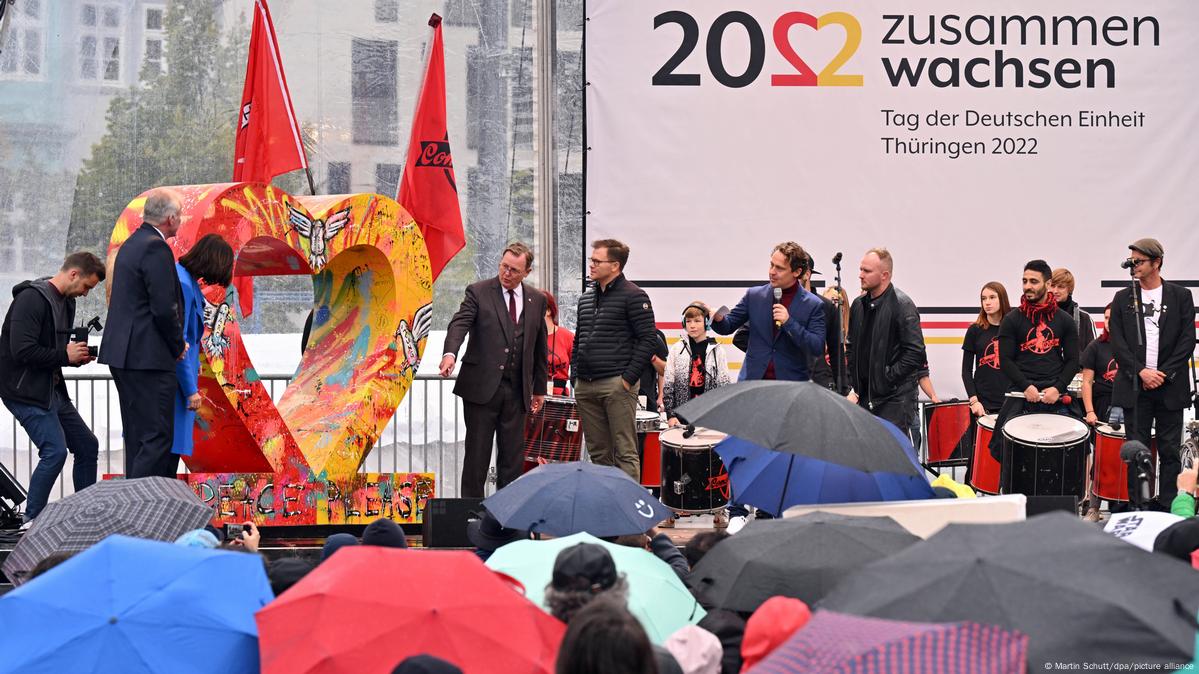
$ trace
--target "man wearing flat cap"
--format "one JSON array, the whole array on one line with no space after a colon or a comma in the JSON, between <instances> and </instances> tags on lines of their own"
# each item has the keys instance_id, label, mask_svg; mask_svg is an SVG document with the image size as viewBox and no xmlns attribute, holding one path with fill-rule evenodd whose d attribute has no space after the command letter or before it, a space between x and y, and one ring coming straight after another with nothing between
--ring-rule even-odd
<instances>
[{"instance_id":1,"label":"man wearing flat cap","mask_svg":"<svg viewBox=\"0 0 1199 674\"><path fill-rule=\"evenodd\" d=\"M1183 411L1192 400L1187 366L1195 347L1195 306L1191 291L1181 285L1164 281L1161 276L1165 249L1157 239L1142 238L1129 245L1130 255L1127 262L1136 281L1136 289L1126 288L1116 293L1111 306L1110 340L1119 368L1112 395L1112 406L1124 408L1128 439L1150 444L1151 429L1155 431L1160 465L1160 480L1157 491L1157 506L1167 511L1176 493L1176 481L1181 468L1180 457ZM1144 319L1137 322L1138 302Z\"/></svg>"}]
</instances>

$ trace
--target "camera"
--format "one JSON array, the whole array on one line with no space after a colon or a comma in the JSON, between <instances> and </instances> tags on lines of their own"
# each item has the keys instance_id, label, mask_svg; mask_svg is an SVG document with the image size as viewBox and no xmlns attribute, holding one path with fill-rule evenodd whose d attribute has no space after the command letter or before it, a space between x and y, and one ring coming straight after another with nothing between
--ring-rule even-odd
<instances>
[{"instance_id":1,"label":"camera","mask_svg":"<svg viewBox=\"0 0 1199 674\"><path fill-rule=\"evenodd\" d=\"M95 316L84 325L72 329L70 340L73 342L81 342L86 344L88 341L88 336L91 331L100 332L103 328L98 316ZM98 357L99 347L89 346L88 349L89 356L93 359Z\"/></svg>"},{"instance_id":2,"label":"camera","mask_svg":"<svg viewBox=\"0 0 1199 674\"><path fill-rule=\"evenodd\" d=\"M227 523L225 526L225 541L231 541L239 539L245 529L244 524L239 524Z\"/></svg>"}]
</instances>

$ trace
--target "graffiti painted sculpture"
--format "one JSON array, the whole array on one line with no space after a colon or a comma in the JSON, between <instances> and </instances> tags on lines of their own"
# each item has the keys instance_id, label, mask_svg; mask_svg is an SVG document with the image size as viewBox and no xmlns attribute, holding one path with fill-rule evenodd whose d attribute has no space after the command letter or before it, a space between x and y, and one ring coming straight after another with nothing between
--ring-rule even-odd
<instances>
[{"instance_id":1,"label":"graffiti painted sculpture","mask_svg":"<svg viewBox=\"0 0 1199 674\"><path fill-rule=\"evenodd\" d=\"M183 201L182 224L171 244L178 258L205 234L216 233L229 242L236 253L235 276L311 275L314 287L313 325L309 342L296 375L276 405L260 379L243 345L237 316L221 287L205 287L206 306L199 389L204 401L197 417L194 454L184 458L190 472L185 478L215 510L217 522L250 520L269 525L365 523L384 515L400 522L416 522L433 489L433 474L364 474L357 471L410 388L431 324L432 283L425 242L410 215L394 200L377 194L295 197L263 183L239 183L176 187ZM110 264L124 239L140 224L146 193L128 205L115 226L108 251Z\"/></svg>"}]
</instances>

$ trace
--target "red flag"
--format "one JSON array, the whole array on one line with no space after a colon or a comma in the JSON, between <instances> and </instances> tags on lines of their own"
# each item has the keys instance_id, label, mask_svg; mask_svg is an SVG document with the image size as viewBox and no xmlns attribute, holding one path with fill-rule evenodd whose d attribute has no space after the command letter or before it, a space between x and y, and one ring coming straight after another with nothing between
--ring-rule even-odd
<instances>
[{"instance_id":1,"label":"red flag","mask_svg":"<svg viewBox=\"0 0 1199 674\"><path fill-rule=\"evenodd\" d=\"M434 30L427 68L413 123L405 166L396 200L407 209L419 226L425 239L434 280L453 256L465 246L465 239L446 121L445 73L441 23L441 17L434 13L428 23Z\"/></svg>"},{"instance_id":2,"label":"red flag","mask_svg":"<svg viewBox=\"0 0 1199 674\"><path fill-rule=\"evenodd\" d=\"M256 0L242 100L239 110L235 149L233 181L269 182L273 177L296 169L307 168L308 164L282 66L272 20L266 0ZM243 315L250 315L253 304L252 277L237 277L234 281Z\"/></svg>"}]
</instances>

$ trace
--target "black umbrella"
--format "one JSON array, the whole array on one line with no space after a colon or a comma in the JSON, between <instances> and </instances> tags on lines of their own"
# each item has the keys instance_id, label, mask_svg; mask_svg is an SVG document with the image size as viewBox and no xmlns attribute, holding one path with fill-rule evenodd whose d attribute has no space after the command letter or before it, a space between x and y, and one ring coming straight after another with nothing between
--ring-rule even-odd
<instances>
[{"instance_id":1,"label":"black umbrella","mask_svg":"<svg viewBox=\"0 0 1199 674\"><path fill-rule=\"evenodd\" d=\"M696 398L676 409L675 415L685 423L717 430L752 442L765 448L797 454L868 472L885 472L903 475L921 475L920 471L908 457L902 446L881 422L866 410L825 388L809 382L752 381L721 387Z\"/></svg>"},{"instance_id":2,"label":"black umbrella","mask_svg":"<svg viewBox=\"0 0 1199 674\"><path fill-rule=\"evenodd\" d=\"M1091 662L1141 664L1190 663L1195 648L1196 628L1194 617L1199 606L1199 574L1177 559L1144 551L1117 539L1067 513L1058 512L1011 524L951 524L924 542L862 568L845 578L820 604L822 609L890 619L931 622L977 621L1019 630L1030 636L1029 671L1042 671L1063 662L1072 669Z\"/></svg>"},{"instance_id":3,"label":"black umbrella","mask_svg":"<svg viewBox=\"0 0 1199 674\"><path fill-rule=\"evenodd\" d=\"M864 565L904 549L920 540L889 517L862 517L816 512L794 518L754 521L734 537L713 547L694 568L689 581L703 605L738 611L752 612L768 598L778 595L793 597L811 604L825 596L841 578Z\"/></svg>"}]
</instances>

